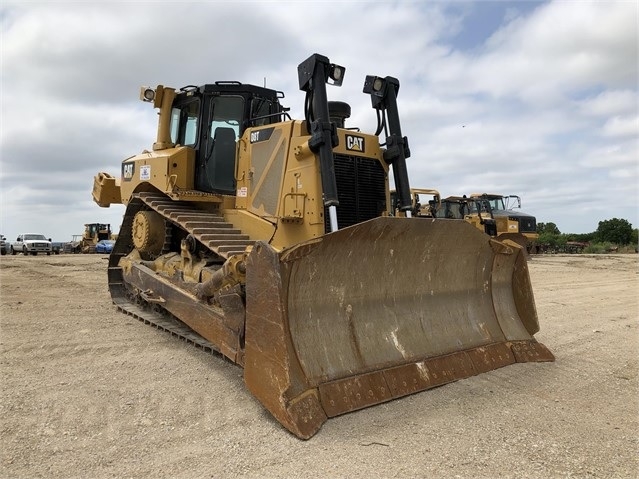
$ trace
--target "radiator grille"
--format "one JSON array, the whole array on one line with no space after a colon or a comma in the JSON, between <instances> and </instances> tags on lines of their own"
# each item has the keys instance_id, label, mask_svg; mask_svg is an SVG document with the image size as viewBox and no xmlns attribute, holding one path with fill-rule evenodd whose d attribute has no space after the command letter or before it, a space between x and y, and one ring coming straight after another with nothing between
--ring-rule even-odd
<instances>
[{"instance_id":1,"label":"radiator grille","mask_svg":"<svg viewBox=\"0 0 639 479\"><path fill-rule=\"evenodd\" d=\"M338 228L344 228L380 216L382 212L386 210L386 176L383 166L376 160L368 158L354 157L343 155L335 155L335 171L339 204L337 210ZM330 231L330 222L327 208L325 208L325 232Z\"/></svg>"},{"instance_id":2,"label":"radiator grille","mask_svg":"<svg viewBox=\"0 0 639 479\"><path fill-rule=\"evenodd\" d=\"M513 216L509 217L509 221L517 221L519 224L519 232L524 233L536 233L536 218L532 216L526 215L517 216Z\"/></svg>"}]
</instances>

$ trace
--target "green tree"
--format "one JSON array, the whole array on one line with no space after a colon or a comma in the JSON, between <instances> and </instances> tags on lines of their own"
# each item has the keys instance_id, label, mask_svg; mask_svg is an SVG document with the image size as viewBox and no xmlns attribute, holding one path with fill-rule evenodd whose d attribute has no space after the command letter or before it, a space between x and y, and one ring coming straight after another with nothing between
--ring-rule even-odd
<instances>
[{"instance_id":1,"label":"green tree","mask_svg":"<svg viewBox=\"0 0 639 479\"><path fill-rule=\"evenodd\" d=\"M574 233L567 234L567 241L588 242L592 242L596 240L595 236L597 232L592 232L590 233L584 233L580 234Z\"/></svg>"},{"instance_id":2,"label":"green tree","mask_svg":"<svg viewBox=\"0 0 639 479\"><path fill-rule=\"evenodd\" d=\"M544 233L554 235L560 235L561 233L559 229L556 224L552 222L544 223L542 222L537 225L537 233L542 234Z\"/></svg>"},{"instance_id":3,"label":"green tree","mask_svg":"<svg viewBox=\"0 0 639 479\"><path fill-rule=\"evenodd\" d=\"M561 247L565 245L567 241L565 235L543 232L539 234L538 243L546 246L552 249L556 249Z\"/></svg>"},{"instance_id":4,"label":"green tree","mask_svg":"<svg viewBox=\"0 0 639 479\"><path fill-rule=\"evenodd\" d=\"M595 233L596 240L600 242L608 242L620 245L626 245L631 242L633 230L631 223L624 219L613 218L609 220L600 221L597 229Z\"/></svg>"}]
</instances>

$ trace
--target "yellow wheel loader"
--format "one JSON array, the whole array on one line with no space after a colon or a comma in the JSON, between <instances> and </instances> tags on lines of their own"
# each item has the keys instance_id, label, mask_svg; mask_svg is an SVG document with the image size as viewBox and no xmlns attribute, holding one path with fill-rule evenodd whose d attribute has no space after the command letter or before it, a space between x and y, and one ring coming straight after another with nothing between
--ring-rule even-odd
<instances>
[{"instance_id":1,"label":"yellow wheel loader","mask_svg":"<svg viewBox=\"0 0 639 479\"><path fill-rule=\"evenodd\" d=\"M118 202L128 205L108 267L108 283L114 303L124 312L208 350L218 352L242 367L247 388L281 424L301 439L311 438L328 418L518 362L554 360L552 354L532 337L539 328L526 261L518 245L493 240L464 221L410 220L411 201L406 162L410 154L407 140L401 133L397 103L399 81L392 77L367 76L363 88L379 118L377 131L371 134L343 125L351 110L346 103L328 101L326 84L340 86L346 70L315 53L298 66L299 88L306 93L304 120L292 120L281 103L282 92L228 80L200 86L142 88L141 98L159 109L157 139L152 149L122 161L120 178L101 172L94 179L93 198L102 207ZM392 217L389 184L392 169L399 206L405 217Z\"/></svg>"}]
</instances>

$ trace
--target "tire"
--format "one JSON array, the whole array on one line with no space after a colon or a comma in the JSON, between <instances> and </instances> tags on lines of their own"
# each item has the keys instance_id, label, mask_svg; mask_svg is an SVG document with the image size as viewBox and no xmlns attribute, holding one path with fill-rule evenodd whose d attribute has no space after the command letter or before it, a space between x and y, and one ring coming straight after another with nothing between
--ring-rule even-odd
<instances>
[{"instance_id":1,"label":"tire","mask_svg":"<svg viewBox=\"0 0 639 479\"><path fill-rule=\"evenodd\" d=\"M28 255L28 253L26 247L27 246L23 246L23 250L22 251L23 255L26 255L24 256Z\"/></svg>"},{"instance_id":2,"label":"tire","mask_svg":"<svg viewBox=\"0 0 639 479\"><path fill-rule=\"evenodd\" d=\"M15 250L14 251L13 247L10 248L11 254L11 255L15 255L17 254Z\"/></svg>"},{"instance_id":3,"label":"tire","mask_svg":"<svg viewBox=\"0 0 639 479\"><path fill-rule=\"evenodd\" d=\"M33 256L37 256L38 252L32 252L31 255Z\"/></svg>"},{"instance_id":4,"label":"tire","mask_svg":"<svg viewBox=\"0 0 639 479\"><path fill-rule=\"evenodd\" d=\"M47 256L50 256L51 254L51 252L47 252Z\"/></svg>"},{"instance_id":5,"label":"tire","mask_svg":"<svg viewBox=\"0 0 639 479\"><path fill-rule=\"evenodd\" d=\"M7 253L6 249L3 247L0 251L0 255L6 255Z\"/></svg>"}]
</instances>

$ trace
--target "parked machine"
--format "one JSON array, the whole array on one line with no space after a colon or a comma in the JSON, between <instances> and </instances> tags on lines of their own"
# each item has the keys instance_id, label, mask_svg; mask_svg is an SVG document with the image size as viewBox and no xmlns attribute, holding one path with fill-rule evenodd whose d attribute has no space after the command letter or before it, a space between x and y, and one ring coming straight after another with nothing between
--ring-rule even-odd
<instances>
[{"instance_id":1,"label":"parked machine","mask_svg":"<svg viewBox=\"0 0 639 479\"><path fill-rule=\"evenodd\" d=\"M142 88L141 98L159 109L157 138L152 149L122 161L120 178L101 171L94 179L93 198L101 207L120 202L127 205L119 235L109 260L108 283L114 303L123 311L209 350L216 351L243 367L246 386L283 426L300 438L310 438L328 418L518 362L554 360L552 354L533 338L539 327L526 261L520 247L491 239L466 222L420 221L392 216L388 174L394 174L399 210L409 217L412 205L406 163L410 154L406 137L402 136L397 103L399 81L392 77L366 76L363 89L378 116L378 129L372 134L343 126L351 111L347 104L328 102L326 84L341 86L345 70L317 53L298 65L299 87L306 93L305 120L291 120L281 102L282 92L229 80L200 86Z\"/></svg>"},{"instance_id":2,"label":"parked machine","mask_svg":"<svg viewBox=\"0 0 639 479\"><path fill-rule=\"evenodd\" d=\"M411 216L418 217L436 217L438 211L442 206L440 193L437 189L415 188L410 188L411 206L410 210ZM401 214L398 203L399 199L396 190L391 190L391 199L392 211L394 215L403 216L407 216Z\"/></svg>"},{"instance_id":3,"label":"parked machine","mask_svg":"<svg viewBox=\"0 0 639 479\"><path fill-rule=\"evenodd\" d=\"M82 235L74 235L73 240L70 244L69 252L89 254L96 253L96 245L103 240L111 240L116 239L112 233L110 224L94 223L84 225L84 231Z\"/></svg>"},{"instance_id":4,"label":"parked machine","mask_svg":"<svg viewBox=\"0 0 639 479\"><path fill-rule=\"evenodd\" d=\"M521 200L519 196L513 195L506 196L494 194L472 194L468 196L449 196L440 200L438 207L433 215L419 215L451 219L463 219L490 236L502 241L508 239L520 245L527 253L536 252L538 235L536 231L536 217L514 209L521 208Z\"/></svg>"},{"instance_id":5,"label":"parked machine","mask_svg":"<svg viewBox=\"0 0 639 479\"><path fill-rule=\"evenodd\" d=\"M482 213L484 219L488 217L493 219L495 227L494 236L499 240L510 239L523 247L529 252L535 250L539 235L536 229L536 217L520 211L521 207L521 198L516 195L503 196L499 194L475 193L470 195L469 208L466 218L478 228L482 229Z\"/></svg>"}]
</instances>

